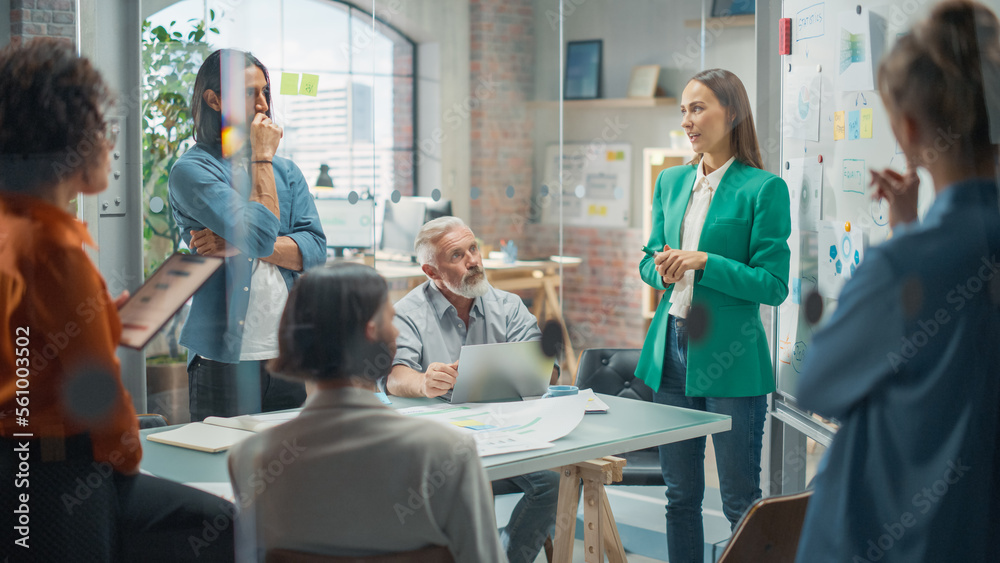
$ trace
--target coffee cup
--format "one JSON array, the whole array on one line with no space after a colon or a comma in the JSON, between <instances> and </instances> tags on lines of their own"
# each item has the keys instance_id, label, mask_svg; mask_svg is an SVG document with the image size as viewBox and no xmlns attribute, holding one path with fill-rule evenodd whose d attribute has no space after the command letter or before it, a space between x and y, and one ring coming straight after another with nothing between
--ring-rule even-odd
<instances>
[{"instance_id":1,"label":"coffee cup","mask_svg":"<svg viewBox=\"0 0 1000 563\"><path fill-rule=\"evenodd\" d=\"M579 390L578 387L570 385L553 385L548 387L548 392L542 397L544 398L565 396L578 394Z\"/></svg>"}]
</instances>

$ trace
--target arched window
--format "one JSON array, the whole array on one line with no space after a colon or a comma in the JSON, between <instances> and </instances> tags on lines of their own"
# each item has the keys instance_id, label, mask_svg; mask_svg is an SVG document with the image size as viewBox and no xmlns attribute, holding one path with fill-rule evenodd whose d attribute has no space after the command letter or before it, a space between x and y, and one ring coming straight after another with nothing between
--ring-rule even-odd
<instances>
[{"instance_id":1,"label":"arched window","mask_svg":"<svg viewBox=\"0 0 1000 563\"><path fill-rule=\"evenodd\" d=\"M414 114L415 110L414 43L388 25L346 2L334 0L179 0L151 15L143 24L142 38L143 88L143 201L144 265L147 275L182 244L169 202L166 180L175 161L193 145L193 125L189 105L196 75L206 55L221 47L250 51L268 68L271 79L272 115L285 132L277 153L296 162L311 187L319 186L325 197L344 198L352 203L369 198L382 200L397 192L403 195L415 194ZM183 310L145 350L151 364L181 362L183 352L176 340L185 316ZM151 397L150 412L163 412L176 422L185 408L173 397ZM359 205L358 214L375 208Z\"/></svg>"},{"instance_id":2,"label":"arched window","mask_svg":"<svg viewBox=\"0 0 1000 563\"><path fill-rule=\"evenodd\" d=\"M412 193L414 86L414 43L388 25L372 19L372 15L349 4L333 0L244 0L237 11L232 0L183 0L150 17L151 27L200 20L215 16L206 27L210 30L202 39L214 48L224 46L252 51L267 66L272 75L275 112L286 133L280 153L294 160L312 183L318 177L320 164L328 164L335 187L389 193L396 188L403 194ZM285 83L282 73L319 76L317 96L280 94Z\"/></svg>"},{"instance_id":3,"label":"arched window","mask_svg":"<svg viewBox=\"0 0 1000 563\"><path fill-rule=\"evenodd\" d=\"M144 170L147 240L163 254L174 241L156 241L158 232L170 237L171 218L166 207L165 176L174 160L190 146L190 116L184 112L172 116L163 106L188 104L196 73L205 54L223 46L252 52L269 69L272 85L273 115L285 133L277 154L291 159L300 167L310 185L333 183L333 197L384 197L396 191L403 195L415 194L414 121L415 102L414 43L391 27L350 4L332 0L180 0L149 17L144 28L145 117ZM317 78L316 92L306 92L307 74ZM165 91L170 94L163 103L153 103L153 98ZM155 266L157 252L151 252L146 267ZM320 176L323 164L329 171Z\"/></svg>"}]
</instances>

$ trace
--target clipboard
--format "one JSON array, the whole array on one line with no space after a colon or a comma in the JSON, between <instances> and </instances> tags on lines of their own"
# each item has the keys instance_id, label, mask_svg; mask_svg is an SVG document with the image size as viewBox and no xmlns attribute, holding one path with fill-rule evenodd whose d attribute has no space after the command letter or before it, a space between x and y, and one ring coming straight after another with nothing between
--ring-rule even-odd
<instances>
[{"instance_id":1,"label":"clipboard","mask_svg":"<svg viewBox=\"0 0 1000 563\"><path fill-rule=\"evenodd\" d=\"M179 310L188 299L203 286L214 273L222 266L224 259L193 254L173 253L126 302L119 310L122 327L120 345L127 348L139 350L143 349Z\"/></svg>"}]
</instances>

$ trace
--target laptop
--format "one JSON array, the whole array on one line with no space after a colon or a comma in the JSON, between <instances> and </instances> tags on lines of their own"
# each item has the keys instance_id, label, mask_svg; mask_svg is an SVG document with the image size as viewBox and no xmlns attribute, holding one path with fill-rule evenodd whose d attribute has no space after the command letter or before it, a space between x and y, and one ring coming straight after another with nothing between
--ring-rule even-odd
<instances>
[{"instance_id":1,"label":"laptop","mask_svg":"<svg viewBox=\"0 0 1000 563\"><path fill-rule=\"evenodd\" d=\"M554 358L544 355L539 341L464 346L460 352L458 374L454 388L440 398L451 403L514 401L539 397L547 392L554 364Z\"/></svg>"}]
</instances>

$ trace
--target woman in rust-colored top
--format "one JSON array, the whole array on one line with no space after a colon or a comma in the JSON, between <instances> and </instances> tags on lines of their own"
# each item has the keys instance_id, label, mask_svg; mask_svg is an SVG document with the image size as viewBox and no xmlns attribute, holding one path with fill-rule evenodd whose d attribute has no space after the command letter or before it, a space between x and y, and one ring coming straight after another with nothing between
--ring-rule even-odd
<instances>
[{"instance_id":1,"label":"woman in rust-colored top","mask_svg":"<svg viewBox=\"0 0 1000 563\"><path fill-rule=\"evenodd\" d=\"M10 46L0 51L0 480L0 553L13 555L14 561L232 561L231 503L179 484L139 474L141 451L136 413L121 380L116 352L121 330L117 305L83 246L95 246L85 226L66 210L78 194L97 194L108 187L109 155L116 133L104 116L113 98L96 70L64 43L38 38L21 47ZM212 535L205 539L205 522L226 523L210 524Z\"/></svg>"}]
</instances>

